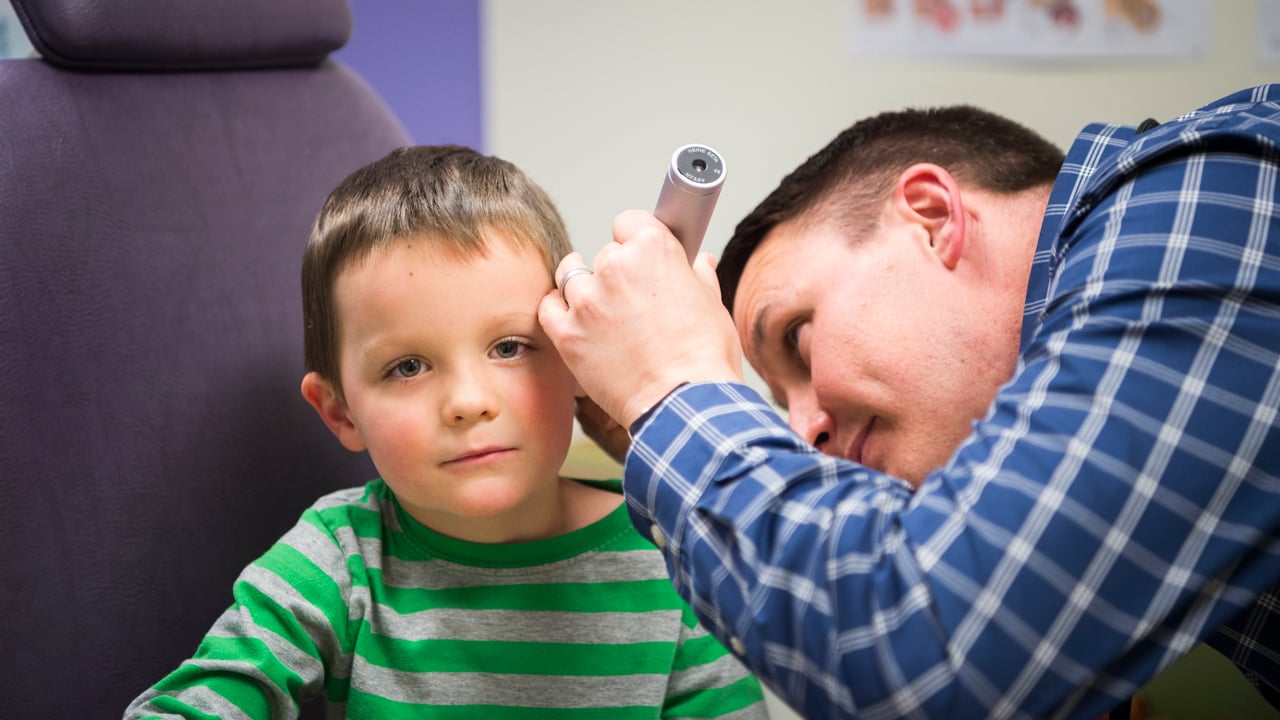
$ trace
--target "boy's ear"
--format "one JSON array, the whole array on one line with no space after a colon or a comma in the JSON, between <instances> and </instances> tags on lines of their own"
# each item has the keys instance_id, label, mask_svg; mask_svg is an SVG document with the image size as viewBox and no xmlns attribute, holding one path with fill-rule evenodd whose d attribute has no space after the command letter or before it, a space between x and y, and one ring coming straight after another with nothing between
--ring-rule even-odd
<instances>
[{"instance_id":1,"label":"boy's ear","mask_svg":"<svg viewBox=\"0 0 1280 720\"><path fill-rule=\"evenodd\" d=\"M363 439L358 429L350 419L346 403L338 394L332 383L315 372L309 372L304 377L301 384L301 393L304 398L315 410L325 424L346 448L354 452L362 451L366 449Z\"/></svg>"},{"instance_id":2,"label":"boy's ear","mask_svg":"<svg viewBox=\"0 0 1280 720\"><path fill-rule=\"evenodd\" d=\"M930 163L920 163L910 167L899 176L894 197L895 208L903 219L928 233L929 246L948 269L954 269L965 249L965 217L963 201L957 181L944 168Z\"/></svg>"}]
</instances>

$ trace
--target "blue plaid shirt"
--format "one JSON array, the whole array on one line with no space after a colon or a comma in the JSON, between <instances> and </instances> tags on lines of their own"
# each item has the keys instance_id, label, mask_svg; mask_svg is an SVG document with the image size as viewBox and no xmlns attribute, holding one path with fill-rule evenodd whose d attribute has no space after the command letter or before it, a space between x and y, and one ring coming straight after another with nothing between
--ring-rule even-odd
<instances>
[{"instance_id":1,"label":"blue plaid shirt","mask_svg":"<svg viewBox=\"0 0 1280 720\"><path fill-rule=\"evenodd\" d=\"M1013 377L947 465L929 476L916 493L902 481L815 451L753 389L737 384L691 384L680 387L636 424L624 480L634 523L663 549L674 583L708 628L805 717L1095 717L1132 695L1146 680L1221 627L1215 642L1274 684L1274 654L1264 640L1275 597L1263 594L1280 576L1280 84L1241 92L1137 136L1131 127L1091 125L1075 141L1051 195L1029 284L1020 358Z\"/></svg>"}]
</instances>

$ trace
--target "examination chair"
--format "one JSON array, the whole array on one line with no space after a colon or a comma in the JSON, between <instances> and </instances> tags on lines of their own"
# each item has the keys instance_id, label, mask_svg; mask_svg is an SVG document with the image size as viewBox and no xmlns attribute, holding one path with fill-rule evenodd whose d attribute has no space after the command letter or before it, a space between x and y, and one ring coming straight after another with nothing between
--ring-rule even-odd
<instances>
[{"instance_id":1,"label":"examination chair","mask_svg":"<svg viewBox=\"0 0 1280 720\"><path fill-rule=\"evenodd\" d=\"M375 475L367 460L341 448L297 392L303 368L299 271L309 227L328 191L354 170L410 140L380 97L353 71L328 58L351 34L347 0L119 0L16 0L14 7L40 58L0 61L0 613L0 716L7 718L114 718L134 698L193 652L206 630L230 603L237 573L293 524L310 502L329 491L362 483Z\"/></svg>"}]
</instances>

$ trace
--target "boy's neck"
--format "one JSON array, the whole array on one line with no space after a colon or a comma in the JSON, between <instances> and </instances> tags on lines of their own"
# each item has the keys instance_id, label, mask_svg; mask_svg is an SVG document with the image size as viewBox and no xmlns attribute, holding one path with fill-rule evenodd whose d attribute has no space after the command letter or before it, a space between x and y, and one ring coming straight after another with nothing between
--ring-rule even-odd
<instances>
[{"instance_id":1,"label":"boy's neck","mask_svg":"<svg viewBox=\"0 0 1280 720\"><path fill-rule=\"evenodd\" d=\"M623 501L622 495L597 486L589 485L561 477L546 492L529 498L522 506L497 516L476 518L416 512L413 508L404 508L416 520L434 531L463 541L487 544L502 544L533 541L559 536L580 529L600 520L617 508Z\"/></svg>"}]
</instances>

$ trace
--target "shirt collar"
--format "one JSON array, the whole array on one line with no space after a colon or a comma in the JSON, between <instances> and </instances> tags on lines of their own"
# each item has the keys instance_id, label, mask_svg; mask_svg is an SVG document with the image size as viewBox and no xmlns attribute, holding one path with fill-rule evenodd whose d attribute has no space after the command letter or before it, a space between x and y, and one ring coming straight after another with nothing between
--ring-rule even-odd
<instances>
[{"instance_id":1,"label":"shirt collar","mask_svg":"<svg viewBox=\"0 0 1280 720\"><path fill-rule=\"evenodd\" d=\"M1024 352L1046 306L1052 271L1059 259L1058 239L1064 225L1070 217L1088 181L1103 164L1111 161L1128 146L1134 135L1135 127L1104 124L1093 124L1088 126L1075 138L1054 184L1042 223L1030 272L1025 303L1020 347Z\"/></svg>"}]
</instances>

